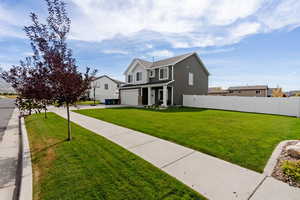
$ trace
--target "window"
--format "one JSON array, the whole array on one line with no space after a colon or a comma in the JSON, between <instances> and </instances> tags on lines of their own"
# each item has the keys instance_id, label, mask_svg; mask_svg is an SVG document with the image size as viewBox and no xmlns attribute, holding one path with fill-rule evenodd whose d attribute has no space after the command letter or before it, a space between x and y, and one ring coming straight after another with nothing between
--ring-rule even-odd
<instances>
[{"instance_id":1,"label":"window","mask_svg":"<svg viewBox=\"0 0 300 200\"><path fill-rule=\"evenodd\" d=\"M105 84L104 86L105 90L108 90L108 84Z\"/></svg>"},{"instance_id":2,"label":"window","mask_svg":"<svg viewBox=\"0 0 300 200\"><path fill-rule=\"evenodd\" d=\"M194 85L193 73L189 72L188 83L191 87L192 86Z\"/></svg>"},{"instance_id":3,"label":"window","mask_svg":"<svg viewBox=\"0 0 300 200\"><path fill-rule=\"evenodd\" d=\"M150 78L154 78L155 76L155 70L150 70L149 75Z\"/></svg>"},{"instance_id":4,"label":"window","mask_svg":"<svg viewBox=\"0 0 300 200\"><path fill-rule=\"evenodd\" d=\"M159 71L159 80L163 80L168 79L168 67L163 67L165 68L160 68Z\"/></svg>"},{"instance_id":5,"label":"window","mask_svg":"<svg viewBox=\"0 0 300 200\"><path fill-rule=\"evenodd\" d=\"M258 90L257 89L256 94L260 94L261 92L262 91Z\"/></svg>"},{"instance_id":6,"label":"window","mask_svg":"<svg viewBox=\"0 0 300 200\"><path fill-rule=\"evenodd\" d=\"M142 72L137 72L136 75L136 81L141 81L142 79Z\"/></svg>"},{"instance_id":7,"label":"window","mask_svg":"<svg viewBox=\"0 0 300 200\"><path fill-rule=\"evenodd\" d=\"M128 75L128 79L127 77L128 83L130 83L132 82L132 75Z\"/></svg>"}]
</instances>

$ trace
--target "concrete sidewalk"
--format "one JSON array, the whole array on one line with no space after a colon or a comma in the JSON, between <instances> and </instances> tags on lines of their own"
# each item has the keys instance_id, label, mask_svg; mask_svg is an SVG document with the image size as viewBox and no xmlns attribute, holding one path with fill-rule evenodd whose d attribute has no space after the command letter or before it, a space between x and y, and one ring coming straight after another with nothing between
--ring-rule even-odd
<instances>
[{"instance_id":1,"label":"concrete sidewalk","mask_svg":"<svg viewBox=\"0 0 300 200\"><path fill-rule=\"evenodd\" d=\"M19 125L18 113L17 109L15 109L9 122L0 142L0 199L11 200L15 198L16 194L16 178L18 162L19 150L19 128L18 123Z\"/></svg>"},{"instance_id":2,"label":"concrete sidewalk","mask_svg":"<svg viewBox=\"0 0 300 200\"><path fill-rule=\"evenodd\" d=\"M298 200L300 196L300 189L291 187L286 184L264 175L241 167L225 161L179 145L145 134L86 116L77 113L71 112L71 121L104 137L114 142L144 159L187 185L210 199L225 200L237 199L246 200L246 199L261 200L269 199L276 200ZM66 118L66 111L62 109L51 109L54 113Z\"/></svg>"}]
</instances>

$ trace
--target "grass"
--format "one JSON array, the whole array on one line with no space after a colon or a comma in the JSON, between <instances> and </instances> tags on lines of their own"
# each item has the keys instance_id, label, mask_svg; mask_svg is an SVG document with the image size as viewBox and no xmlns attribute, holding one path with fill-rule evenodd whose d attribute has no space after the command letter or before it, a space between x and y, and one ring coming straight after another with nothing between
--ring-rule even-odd
<instances>
[{"instance_id":1,"label":"grass","mask_svg":"<svg viewBox=\"0 0 300 200\"><path fill-rule=\"evenodd\" d=\"M34 200L42 199L44 200L65 199L96 200L94 199L112 200L116 199L131 200L163 199L167 200L188 199L205 199L194 191L183 184L152 165L117 145L96 134L72 123L73 139L71 142L65 141L67 134L66 120L52 113L48 113L48 119L44 119L43 114L37 114L26 117L25 122L29 136L33 166L33 178Z\"/></svg>"},{"instance_id":2,"label":"grass","mask_svg":"<svg viewBox=\"0 0 300 200\"><path fill-rule=\"evenodd\" d=\"M93 105L94 103L94 101L78 101L77 100L76 105ZM98 100L96 100L95 103L97 105L102 103ZM53 103L54 106L58 106L58 103L54 102L56 103Z\"/></svg>"},{"instance_id":3,"label":"grass","mask_svg":"<svg viewBox=\"0 0 300 200\"><path fill-rule=\"evenodd\" d=\"M262 172L273 150L280 141L290 139L300 139L300 120L296 118L290 117L260 114L247 113L191 108L170 108L166 110L158 111L134 108L114 108L112 109L96 109L82 110L74 111L82 114L126 127L152 135L186 146L222 159L259 172Z\"/></svg>"},{"instance_id":4,"label":"grass","mask_svg":"<svg viewBox=\"0 0 300 200\"><path fill-rule=\"evenodd\" d=\"M2 96L8 98L14 99L17 98L17 95L8 95L0 94L0 98Z\"/></svg>"},{"instance_id":5,"label":"grass","mask_svg":"<svg viewBox=\"0 0 300 200\"><path fill-rule=\"evenodd\" d=\"M79 101L75 103L78 105L90 105L94 104L94 101ZM100 102L101 101L97 100L96 99L95 104L100 104Z\"/></svg>"}]
</instances>

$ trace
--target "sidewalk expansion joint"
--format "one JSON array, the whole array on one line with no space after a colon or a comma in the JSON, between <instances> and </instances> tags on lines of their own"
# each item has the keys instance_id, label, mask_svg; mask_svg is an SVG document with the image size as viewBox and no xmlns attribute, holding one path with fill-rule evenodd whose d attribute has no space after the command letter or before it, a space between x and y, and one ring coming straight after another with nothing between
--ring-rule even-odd
<instances>
[{"instance_id":1,"label":"sidewalk expansion joint","mask_svg":"<svg viewBox=\"0 0 300 200\"><path fill-rule=\"evenodd\" d=\"M268 176L264 176L264 177L255 188L248 198L246 199L249 200L252 198L252 197L260 187L266 179L267 177L268 179Z\"/></svg>"},{"instance_id":2,"label":"sidewalk expansion joint","mask_svg":"<svg viewBox=\"0 0 300 200\"><path fill-rule=\"evenodd\" d=\"M177 159L167 164L166 164L160 168L162 169L171 165L189 156L196 152L197 151L193 151L189 153L185 155L184 155Z\"/></svg>"},{"instance_id":3,"label":"sidewalk expansion joint","mask_svg":"<svg viewBox=\"0 0 300 200\"><path fill-rule=\"evenodd\" d=\"M132 149L148 144L156 141L159 139L153 139L155 140L147 141L147 142L136 145L129 147L128 148L128 149Z\"/></svg>"}]
</instances>

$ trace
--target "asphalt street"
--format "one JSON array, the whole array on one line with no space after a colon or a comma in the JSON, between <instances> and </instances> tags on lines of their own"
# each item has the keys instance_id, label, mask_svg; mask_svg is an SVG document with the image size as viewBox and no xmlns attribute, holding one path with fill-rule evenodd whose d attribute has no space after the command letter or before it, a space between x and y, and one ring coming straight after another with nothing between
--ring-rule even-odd
<instances>
[{"instance_id":1,"label":"asphalt street","mask_svg":"<svg viewBox=\"0 0 300 200\"><path fill-rule=\"evenodd\" d=\"M15 106L15 104L14 106L15 100L13 99L3 98L5 99L0 99L0 143L2 140L3 135L8 123L9 119L10 119Z\"/></svg>"}]
</instances>

